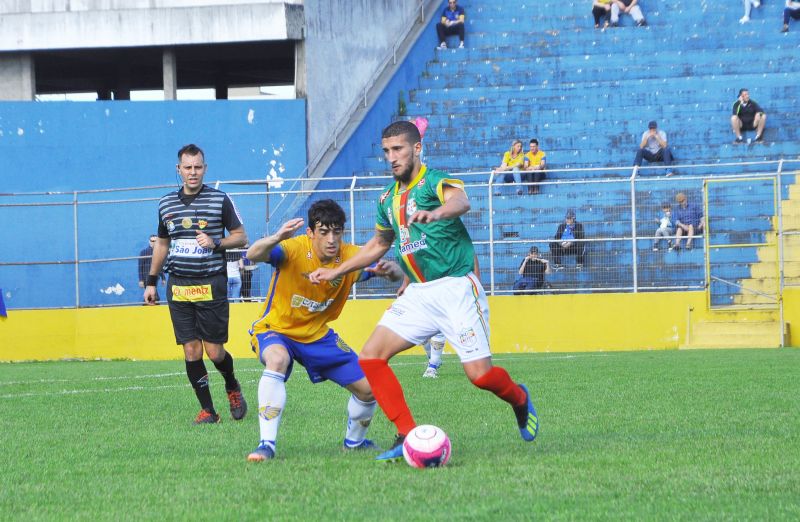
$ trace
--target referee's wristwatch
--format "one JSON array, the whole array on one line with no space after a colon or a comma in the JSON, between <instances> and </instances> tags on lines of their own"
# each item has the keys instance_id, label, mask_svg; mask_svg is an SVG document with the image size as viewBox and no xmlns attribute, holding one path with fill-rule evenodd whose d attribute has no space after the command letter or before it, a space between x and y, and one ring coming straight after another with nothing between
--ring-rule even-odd
<instances>
[{"instance_id":1,"label":"referee's wristwatch","mask_svg":"<svg viewBox=\"0 0 800 522\"><path fill-rule=\"evenodd\" d=\"M220 250L221 246L221 239L217 238L216 237L213 241L214 245L213 252L217 252Z\"/></svg>"}]
</instances>

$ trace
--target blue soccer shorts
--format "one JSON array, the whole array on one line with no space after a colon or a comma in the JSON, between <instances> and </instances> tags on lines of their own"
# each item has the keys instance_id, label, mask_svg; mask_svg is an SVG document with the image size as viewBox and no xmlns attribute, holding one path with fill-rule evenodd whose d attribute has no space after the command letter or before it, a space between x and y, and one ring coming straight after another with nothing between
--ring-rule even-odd
<instances>
[{"instance_id":1,"label":"blue soccer shorts","mask_svg":"<svg viewBox=\"0 0 800 522\"><path fill-rule=\"evenodd\" d=\"M305 368L312 383L317 383L330 380L343 387L353 383L365 377L358 363L358 356L339 336L334 330L329 329L328 333L319 340L309 343L298 342L280 333L269 331L255 335L254 350L258 353L259 359L263 362L263 352L268 346L277 344L283 346L289 354L290 362L284 379L289 380L295 360Z\"/></svg>"}]
</instances>

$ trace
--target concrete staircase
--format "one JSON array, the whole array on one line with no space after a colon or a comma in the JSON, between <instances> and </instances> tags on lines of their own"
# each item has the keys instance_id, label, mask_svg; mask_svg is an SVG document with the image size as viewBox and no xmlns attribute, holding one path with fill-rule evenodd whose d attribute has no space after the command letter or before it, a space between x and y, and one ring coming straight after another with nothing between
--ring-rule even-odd
<instances>
[{"instance_id":1,"label":"concrete staircase","mask_svg":"<svg viewBox=\"0 0 800 522\"><path fill-rule=\"evenodd\" d=\"M733 348L774 348L781 347L779 312L775 310L748 310L746 311L728 311L712 312L713 317L690 324L687 341L680 345L680 349ZM784 346L790 346L790 330L788 322L784 330L785 339Z\"/></svg>"}]
</instances>

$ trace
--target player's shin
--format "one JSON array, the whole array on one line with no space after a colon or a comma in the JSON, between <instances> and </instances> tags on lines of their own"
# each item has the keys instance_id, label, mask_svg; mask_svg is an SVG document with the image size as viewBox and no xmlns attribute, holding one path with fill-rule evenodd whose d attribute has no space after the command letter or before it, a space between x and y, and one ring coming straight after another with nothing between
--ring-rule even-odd
<instances>
[{"instance_id":1,"label":"player's shin","mask_svg":"<svg viewBox=\"0 0 800 522\"><path fill-rule=\"evenodd\" d=\"M513 406L518 406L526 403L526 395L520 386L513 381L506 370L494 365L491 369L480 377L472 381L475 386L493 393L500 398Z\"/></svg>"},{"instance_id":2,"label":"player's shin","mask_svg":"<svg viewBox=\"0 0 800 522\"><path fill-rule=\"evenodd\" d=\"M373 417L375 409L377 405L377 401L365 402L360 400L352 394L347 405L348 420L345 438L345 444L349 446L356 446L362 442L366 437L367 431Z\"/></svg>"},{"instance_id":3,"label":"player's shin","mask_svg":"<svg viewBox=\"0 0 800 522\"><path fill-rule=\"evenodd\" d=\"M373 393L379 405L386 416L396 427L399 435L405 435L416 426L415 422L406 402L402 387L396 376L385 360L381 359L359 359L359 363L369 383Z\"/></svg>"},{"instance_id":4,"label":"player's shin","mask_svg":"<svg viewBox=\"0 0 800 522\"><path fill-rule=\"evenodd\" d=\"M274 452L279 427L286 399L285 374L264 370L258 386L258 415L261 443L271 446Z\"/></svg>"},{"instance_id":5,"label":"player's shin","mask_svg":"<svg viewBox=\"0 0 800 522\"><path fill-rule=\"evenodd\" d=\"M429 342L430 347L429 360L429 365L438 368L441 364L441 360L445 344L444 342L432 338Z\"/></svg>"}]
</instances>

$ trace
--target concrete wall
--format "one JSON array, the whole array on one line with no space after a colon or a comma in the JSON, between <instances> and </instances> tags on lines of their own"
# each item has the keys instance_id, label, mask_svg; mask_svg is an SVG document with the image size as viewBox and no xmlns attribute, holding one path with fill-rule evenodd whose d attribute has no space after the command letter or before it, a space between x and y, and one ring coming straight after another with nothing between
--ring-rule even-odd
<instances>
[{"instance_id":1,"label":"concrete wall","mask_svg":"<svg viewBox=\"0 0 800 522\"><path fill-rule=\"evenodd\" d=\"M326 143L339 120L346 114L350 104L363 90L364 85L390 51L414 14L418 12L420 0L305 0L306 29L307 33L305 50L308 102L308 140L309 159L313 158Z\"/></svg>"},{"instance_id":2,"label":"concrete wall","mask_svg":"<svg viewBox=\"0 0 800 522\"><path fill-rule=\"evenodd\" d=\"M305 100L265 101L240 101L44 103L14 102L0 103L0 191L5 193L66 191L65 195L0 197L0 243L17 246L0 250L0 262L57 261L65 264L29 266L5 266L0 269L0 281L8 308L75 306L76 296L74 265L68 262L78 256L83 260L137 256L157 224L157 198L177 186L176 153L181 146L192 141L205 150L208 167L206 182L267 178L283 171L300 171L305 163ZM81 306L126 304L140 301L135 260L79 264L79 291ZM248 192L248 187L223 185L219 188L232 192L250 237L259 238L265 227L265 196ZM78 195L79 205L73 208L73 190L160 186L154 189ZM47 206L5 206L27 203ZM264 185L249 190L265 190Z\"/></svg>"},{"instance_id":3,"label":"concrete wall","mask_svg":"<svg viewBox=\"0 0 800 522\"><path fill-rule=\"evenodd\" d=\"M35 93L35 73L33 61L30 53L15 53L0 53L0 100L33 100Z\"/></svg>"},{"instance_id":4,"label":"concrete wall","mask_svg":"<svg viewBox=\"0 0 800 522\"><path fill-rule=\"evenodd\" d=\"M668 293L526 296L489 296L493 353L516 353L677 349L686 336L686 309L694 306L696 319L701 320L713 314L705 310L705 292L672 292ZM43 311L10 311L7 319L0 319L0 361L42 360L74 358L182 359L182 351L175 344L167 307L159 306ZM391 300L359 300L349 302L333 327L352 346L359 351ZM252 357L247 329L260 310L261 305L254 303L232 304L227 348L236 357ZM800 292L786 292L786 310L800 310ZM421 347L408 353L422 353ZM528 311L525 316L520 316L520 310Z\"/></svg>"}]
</instances>

